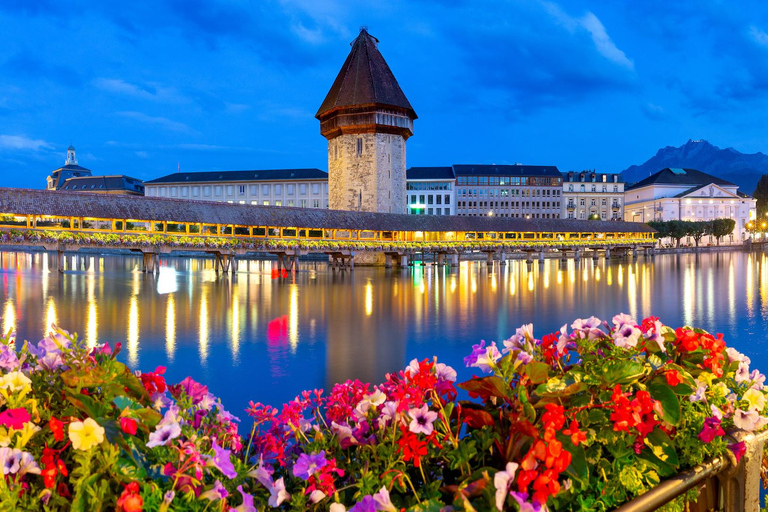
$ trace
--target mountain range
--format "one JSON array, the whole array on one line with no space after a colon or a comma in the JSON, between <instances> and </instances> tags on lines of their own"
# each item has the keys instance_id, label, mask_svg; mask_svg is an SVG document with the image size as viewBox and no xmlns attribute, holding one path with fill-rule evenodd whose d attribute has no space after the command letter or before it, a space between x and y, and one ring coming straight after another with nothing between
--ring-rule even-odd
<instances>
[{"instance_id":1,"label":"mountain range","mask_svg":"<svg viewBox=\"0 0 768 512\"><path fill-rule=\"evenodd\" d=\"M761 175L768 174L768 155L761 152L750 154L741 153L733 148L722 149L704 140L689 140L680 147L668 146L659 150L654 156L641 165L633 165L622 171L623 180L629 184L639 181L667 167L692 168L721 178L738 185L741 191L748 194L752 194Z\"/></svg>"}]
</instances>

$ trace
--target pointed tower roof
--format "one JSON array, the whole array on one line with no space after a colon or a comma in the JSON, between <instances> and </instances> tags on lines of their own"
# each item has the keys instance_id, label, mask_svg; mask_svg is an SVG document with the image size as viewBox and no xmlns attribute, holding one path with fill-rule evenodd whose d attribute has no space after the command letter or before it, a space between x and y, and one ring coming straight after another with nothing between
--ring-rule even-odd
<instances>
[{"instance_id":1,"label":"pointed tower roof","mask_svg":"<svg viewBox=\"0 0 768 512\"><path fill-rule=\"evenodd\" d=\"M351 44L351 50L325 99L319 109L315 117L319 118L334 110L342 108L376 104L400 108L405 110L414 119L418 117L400 87L391 70L378 49L378 39L370 35L363 26L359 35Z\"/></svg>"}]
</instances>

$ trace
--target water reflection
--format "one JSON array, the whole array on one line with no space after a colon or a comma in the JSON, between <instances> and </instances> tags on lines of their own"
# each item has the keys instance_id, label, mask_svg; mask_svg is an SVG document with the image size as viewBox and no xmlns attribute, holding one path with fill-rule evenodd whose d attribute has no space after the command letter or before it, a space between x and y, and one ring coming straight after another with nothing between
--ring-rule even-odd
<instances>
[{"instance_id":1,"label":"water reflection","mask_svg":"<svg viewBox=\"0 0 768 512\"><path fill-rule=\"evenodd\" d=\"M325 388L348 377L379 381L386 373L402 368L410 359L437 356L458 368L473 342L506 339L522 322L533 322L539 335L558 329L563 322L592 315L607 319L621 310L639 318L653 313L669 324L692 324L727 334L729 341L750 355L758 366L768 367L768 357L762 355L763 334L768 330L768 259L764 254L723 253L642 258L636 261L575 260L526 263L517 260L489 269L484 262L463 262L458 273L434 266L416 267L410 271L358 268L352 273L330 273L322 263L305 263L297 274L285 278L273 276L271 262L243 261L236 276L216 276L211 260L163 258L158 276L139 273L140 257L87 255L66 258L69 271L59 274L48 254L0 253L2 330L16 329L20 338L37 341L53 323L82 334L89 346L106 341L124 343L124 359L130 366L151 370L158 365L167 366L170 381L189 376L210 383L213 392L236 404L232 409L243 408L249 399L271 402L290 400L302 388ZM470 374L460 369L461 378Z\"/></svg>"}]
</instances>

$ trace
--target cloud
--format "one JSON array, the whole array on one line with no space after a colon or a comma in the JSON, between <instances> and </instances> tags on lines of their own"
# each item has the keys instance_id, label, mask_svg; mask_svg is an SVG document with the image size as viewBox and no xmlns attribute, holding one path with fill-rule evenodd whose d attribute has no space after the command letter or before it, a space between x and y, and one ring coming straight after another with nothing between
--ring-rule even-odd
<instances>
[{"instance_id":1,"label":"cloud","mask_svg":"<svg viewBox=\"0 0 768 512\"><path fill-rule=\"evenodd\" d=\"M176 89L161 86L157 84L151 83L140 85L127 82L121 79L98 78L92 82L96 87L102 90L115 93L148 100L164 102L178 102L186 99L175 90Z\"/></svg>"},{"instance_id":2,"label":"cloud","mask_svg":"<svg viewBox=\"0 0 768 512\"><path fill-rule=\"evenodd\" d=\"M756 26L752 25L749 28L749 34L754 41L760 45L768 47L768 33L765 32L759 29Z\"/></svg>"},{"instance_id":3,"label":"cloud","mask_svg":"<svg viewBox=\"0 0 768 512\"><path fill-rule=\"evenodd\" d=\"M141 112L133 111L121 111L116 113L116 114L127 118L136 120L142 123L147 124L156 125L173 131L184 132L193 131L185 124L174 121L164 117L156 116L150 116Z\"/></svg>"},{"instance_id":4,"label":"cloud","mask_svg":"<svg viewBox=\"0 0 768 512\"><path fill-rule=\"evenodd\" d=\"M0 135L0 148L4 149L33 151L38 151L42 149L49 150L53 150L53 145L41 139L32 139L24 136L16 135Z\"/></svg>"},{"instance_id":5,"label":"cloud","mask_svg":"<svg viewBox=\"0 0 768 512\"><path fill-rule=\"evenodd\" d=\"M645 104L641 107L642 111L649 119L656 120L664 119L666 116L665 109L658 105L649 102Z\"/></svg>"}]
</instances>

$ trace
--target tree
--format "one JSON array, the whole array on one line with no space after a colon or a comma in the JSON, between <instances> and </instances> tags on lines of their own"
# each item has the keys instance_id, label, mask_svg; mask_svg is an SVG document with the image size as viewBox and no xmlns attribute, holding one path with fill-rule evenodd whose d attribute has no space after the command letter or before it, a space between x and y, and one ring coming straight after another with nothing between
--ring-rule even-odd
<instances>
[{"instance_id":1,"label":"tree","mask_svg":"<svg viewBox=\"0 0 768 512\"><path fill-rule=\"evenodd\" d=\"M718 246L720 245L720 241L722 237L727 235L731 233L735 227L736 223L733 219L725 218L720 218L712 221L712 235L716 237Z\"/></svg>"},{"instance_id":2,"label":"tree","mask_svg":"<svg viewBox=\"0 0 768 512\"><path fill-rule=\"evenodd\" d=\"M669 227L667 222L661 221L648 221L647 225L658 232L655 234L657 241L658 239L661 244L661 240L669 236Z\"/></svg>"},{"instance_id":3,"label":"tree","mask_svg":"<svg viewBox=\"0 0 768 512\"><path fill-rule=\"evenodd\" d=\"M699 247L700 241L703 236L707 235L710 229L709 223L704 221L687 221L688 235L692 237L695 241L696 247Z\"/></svg>"},{"instance_id":4,"label":"tree","mask_svg":"<svg viewBox=\"0 0 768 512\"><path fill-rule=\"evenodd\" d=\"M688 235L688 227L686 221L672 220L668 222L668 227L669 231L668 236L672 238L676 241L676 247L680 247L680 240L684 237Z\"/></svg>"},{"instance_id":5,"label":"tree","mask_svg":"<svg viewBox=\"0 0 768 512\"><path fill-rule=\"evenodd\" d=\"M768 210L768 175L763 175L761 176L753 193L753 197L757 200L756 208L757 210L758 218L762 218Z\"/></svg>"}]
</instances>

